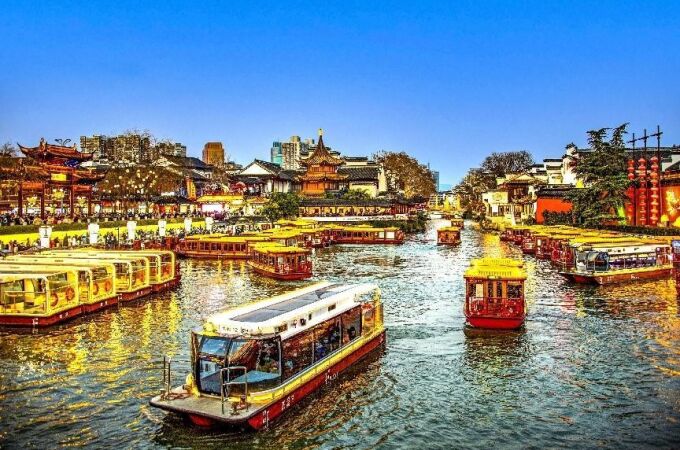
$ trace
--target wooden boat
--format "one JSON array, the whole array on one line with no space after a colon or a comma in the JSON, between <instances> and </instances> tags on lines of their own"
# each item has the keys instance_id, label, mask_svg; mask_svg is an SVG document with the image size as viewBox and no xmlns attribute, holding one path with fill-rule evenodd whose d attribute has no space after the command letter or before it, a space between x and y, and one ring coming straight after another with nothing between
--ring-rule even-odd
<instances>
[{"instance_id":1,"label":"wooden boat","mask_svg":"<svg viewBox=\"0 0 680 450\"><path fill-rule=\"evenodd\" d=\"M94 252L81 250L59 250L49 252L44 254L75 260L108 262L114 265L116 272L115 286L117 291L120 295L119 300L123 302L135 300L150 294L153 290L150 281L150 265L149 258L141 255L127 254L125 252L109 251Z\"/></svg>"},{"instance_id":2,"label":"wooden boat","mask_svg":"<svg viewBox=\"0 0 680 450\"><path fill-rule=\"evenodd\" d=\"M41 327L51 325L68 320L78 316L83 312L79 300L78 274L75 270L61 269L45 269L41 272L9 273L4 274L0 273L0 325L9 326L18 326Z\"/></svg>"},{"instance_id":3,"label":"wooden boat","mask_svg":"<svg viewBox=\"0 0 680 450\"><path fill-rule=\"evenodd\" d=\"M152 406L183 415L199 426L221 424L258 430L266 427L286 411L322 386L332 383L340 373L385 345L385 332L380 292L376 285L346 285L323 282L266 300L232 309L212 316L203 327L193 332L190 347L192 351L191 373L183 386L171 388L171 367L169 363L164 364L165 390L149 402Z\"/></svg>"},{"instance_id":4,"label":"wooden boat","mask_svg":"<svg viewBox=\"0 0 680 450\"><path fill-rule=\"evenodd\" d=\"M495 329L516 329L521 327L526 317L526 305L524 295L524 282L527 276L522 261L500 258L483 258L472 261L464 276L466 283L466 294L464 312L469 325L476 328Z\"/></svg>"},{"instance_id":5,"label":"wooden boat","mask_svg":"<svg viewBox=\"0 0 680 450\"><path fill-rule=\"evenodd\" d=\"M295 247L289 247L276 243L260 243L252 247L251 256L247 263L253 270L259 274L264 276L281 280L300 280L312 277L312 264L309 258L311 251L305 248Z\"/></svg>"},{"instance_id":6,"label":"wooden boat","mask_svg":"<svg viewBox=\"0 0 680 450\"><path fill-rule=\"evenodd\" d=\"M616 241L612 242L581 245L573 249L573 255L574 265L559 273L567 279L578 283L603 284L610 284L645 279L658 279L670 277L672 271L671 252L670 246L653 240L646 240L632 239L628 241Z\"/></svg>"},{"instance_id":7,"label":"wooden boat","mask_svg":"<svg viewBox=\"0 0 680 450\"><path fill-rule=\"evenodd\" d=\"M461 232L460 228L452 226L447 227L443 227L437 230L437 245L456 245L460 244L461 240Z\"/></svg>"},{"instance_id":8,"label":"wooden boat","mask_svg":"<svg viewBox=\"0 0 680 450\"><path fill-rule=\"evenodd\" d=\"M185 257L215 259L244 259L248 257L248 246L255 243L268 241L271 238L264 236L227 236L213 237L209 235L204 236L188 237L180 241L176 249L177 254Z\"/></svg>"},{"instance_id":9,"label":"wooden boat","mask_svg":"<svg viewBox=\"0 0 680 450\"><path fill-rule=\"evenodd\" d=\"M118 298L115 285L115 269L113 264L96 261L74 261L62 258L46 257L41 255L31 256L18 255L11 257L4 261L0 261L0 272L5 273L11 271L16 273L25 272L38 272L48 270L59 271L64 269L77 271L78 275L79 301L84 313L90 313L118 304Z\"/></svg>"},{"instance_id":10,"label":"wooden boat","mask_svg":"<svg viewBox=\"0 0 680 450\"><path fill-rule=\"evenodd\" d=\"M337 235L335 242L339 244L402 244L404 241L404 234L398 227L386 227L384 228L358 225L360 226L353 226L343 227Z\"/></svg>"},{"instance_id":11,"label":"wooden boat","mask_svg":"<svg viewBox=\"0 0 680 450\"><path fill-rule=\"evenodd\" d=\"M451 221L451 225L452 227L456 227L460 229L464 229L464 219L460 218L452 218Z\"/></svg>"}]
</instances>

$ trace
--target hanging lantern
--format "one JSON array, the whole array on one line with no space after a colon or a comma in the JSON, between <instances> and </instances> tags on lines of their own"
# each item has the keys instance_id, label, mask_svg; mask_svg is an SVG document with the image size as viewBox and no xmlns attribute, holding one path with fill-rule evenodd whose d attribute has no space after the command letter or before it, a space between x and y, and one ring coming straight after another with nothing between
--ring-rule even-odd
<instances>
[{"instance_id":1,"label":"hanging lantern","mask_svg":"<svg viewBox=\"0 0 680 450\"><path fill-rule=\"evenodd\" d=\"M650 160L651 164L650 179L651 188L650 189L650 225L655 226L658 224L659 214L659 175L658 170L659 168L657 156L653 156Z\"/></svg>"},{"instance_id":2,"label":"hanging lantern","mask_svg":"<svg viewBox=\"0 0 680 450\"><path fill-rule=\"evenodd\" d=\"M646 178L646 161L643 157L638 160L638 177L640 185L639 199L638 206L638 215L639 219L638 223L643 226L647 225L647 212L646 205L647 201L646 196L647 187Z\"/></svg>"},{"instance_id":3,"label":"hanging lantern","mask_svg":"<svg viewBox=\"0 0 680 450\"><path fill-rule=\"evenodd\" d=\"M627 172L628 170L628 179L631 183L628 189L628 201L626 205L626 214L628 222L632 225L634 222L635 213L634 208L634 204L636 192L633 182L635 178L635 161L629 158Z\"/></svg>"}]
</instances>

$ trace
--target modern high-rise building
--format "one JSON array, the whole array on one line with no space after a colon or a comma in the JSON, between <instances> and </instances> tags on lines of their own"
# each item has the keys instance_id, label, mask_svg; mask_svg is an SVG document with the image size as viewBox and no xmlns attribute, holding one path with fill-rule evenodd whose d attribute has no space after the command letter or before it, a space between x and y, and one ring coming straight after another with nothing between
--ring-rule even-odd
<instances>
[{"instance_id":1,"label":"modern high-rise building","mask_svg":"<svg viewBox=\"0 0 680 450\"><path fill-rule=\"evenodd\" d=\"M156 159L157 159L159 155L165 155L181 157L187 157L187 151L186 146L178 142L165 141L163 142L158 142L156 145L157 152Z\"/></svg>"},{"instance_id":2,"label":"modern high-rise building","mask_svg":"<svg viewBox=\"0 0 680 450\"><path fill-rule=\"evenodd\" d=\"M186 146L176 142L161 142L153 146L149 137L136 134L124 134L116 136L95 135L91 136L80 136L80 142L81 150L85 152L90 152L94 154L93 160L96 161L104 160L114 164L146 163L156 161L161 154L186 157Z\"/></svg>"},{"instance_id":3,"label":"modern high-rise building","mask_svg":"<svg viewBox=\"0 0 680 450\"><path fill-rule=\"evenodd\" d=\"M281 167L287 170L297 170L301 168L300 160L303 154L307 155L309 151L309 146L306 142L302 142L300 136L291 136L290 141L288 142L281 143L282 162Z\"/></svg>"},{"instance_id":4,"label":"modern high-rise building","mask_svg":"<svg viewBox=\"0 0 680 450\"><path fill-rule=\"evenodd\" d=\"M432 175L434 179L435 185L437 192L440 190L439 171L431 170Z\"/></svg>"},{"instance_id":5,"label":"modern high-rise building","mask_svg":"<svg viewBox=\"0 0 680 450\"><path fill-rule=\"evenodd\" d=\"M202 161L206 164L217 167L223 168L225 165L225 153L222 142L207 142L203 148L202 157Z\"/></svg>"},{"instance_id":6,"label":"modern high-rise building","mask_svg":"<svg viewBox=\"0 0 680 450\"><path fill-rule=\"evenodd\" d=\"M282 166L283 164L283 156L282 143L279 141L274 141L270 150L271 154L270 161L275 164Z\"/></svg>"}]
</instances>

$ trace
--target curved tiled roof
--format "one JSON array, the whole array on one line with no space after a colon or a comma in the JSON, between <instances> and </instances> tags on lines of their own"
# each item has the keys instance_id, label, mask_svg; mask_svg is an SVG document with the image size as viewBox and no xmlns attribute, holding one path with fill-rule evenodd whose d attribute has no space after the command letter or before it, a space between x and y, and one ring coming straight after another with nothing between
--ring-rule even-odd
<instances>
[{"instance_id":1,"label":"curved tiled roof","mask_svg":"<svg viewBox=\"0 0 680 450\"><path fill-rule=\"evenodd\" d=\"M313 165L318 165L324 163L331 165L338 166L344 163L340 158L334 157L326 148L324 145L322 136L320 136L318 144L312 154L307 159L299 161L303 164L308 166Z\"/></svg>"}]
</instances>

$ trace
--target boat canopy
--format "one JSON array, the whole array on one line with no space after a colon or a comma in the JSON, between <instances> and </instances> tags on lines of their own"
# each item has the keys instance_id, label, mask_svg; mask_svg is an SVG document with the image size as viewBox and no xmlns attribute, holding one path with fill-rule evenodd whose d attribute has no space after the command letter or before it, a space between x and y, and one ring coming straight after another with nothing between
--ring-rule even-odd
<instances>
[{"instance_id":1,"label":"boat canopy","mask_svg":"<svg viewBox=\"0 0 680 450\"><path fill-rule=\"evenodd\" d=\"M284 338L297 333L340 314L365 301L374 300L373 296L363 295L379 292L378 286L371 284L335 284L328 282L321 282L299 290L277 296L267 300L253 303L218 313L209 318L204 325L201 334L212 333L219 335L257 336L279 334Z\"/></svg>"},{"instance_id":2,"label":"boat canopy","mask_svg":"<svg viewBox=\"0 0 680 450\"><path fill-rule=\"evenodd\" d=\"M464 278L488 279L526 280L527 276L525 269L524 271L523 261L516 260L508 258L483 258L472 260L470 267L466 270Z\"/></svg>"}]
</instances>

